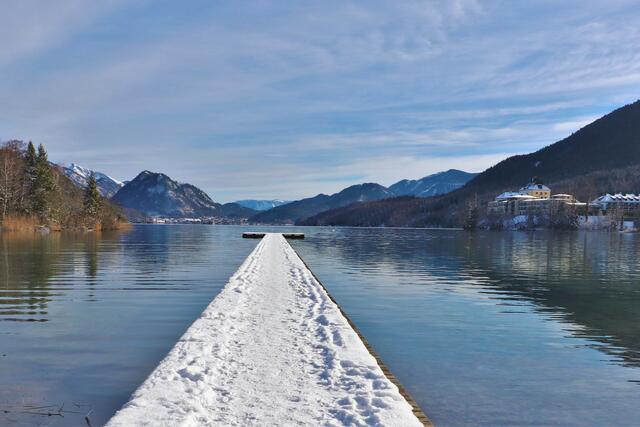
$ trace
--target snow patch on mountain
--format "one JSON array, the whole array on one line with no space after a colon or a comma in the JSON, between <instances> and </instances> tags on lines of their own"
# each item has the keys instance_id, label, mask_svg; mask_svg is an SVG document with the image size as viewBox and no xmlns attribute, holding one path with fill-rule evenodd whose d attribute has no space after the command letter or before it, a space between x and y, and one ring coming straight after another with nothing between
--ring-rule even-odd
<instances>
[{"instance_id":1,"label":"snow patch on mountain","mask_svg":"<svg viewBox=\"0 0 640 427\"><path fill-rule=\"evenodd\" d=\"M455 190L463 186L478 174L465 172L460 170L450 169L451 170L441 172L424 177L418 180L402 180L388 187L395 195L400 196L410 195L418 197L432 197L438 195L445 194Z\"/></svg>"},{"instance_id":2,"label":"snow patch on mountain","mask_svg":"<svg viewBox=\"0 0 640 427\"><path fill-rule=\"evenodd\" d=\"M124 183L104 173L86 168L74 163L67 165L61 165L62 171L75 185L81 188L86 188L89 178L93 173L96 180L98 190L102 196L109 198L113 196L118 190L124 186Z\"/></svg>"}]
</instances>

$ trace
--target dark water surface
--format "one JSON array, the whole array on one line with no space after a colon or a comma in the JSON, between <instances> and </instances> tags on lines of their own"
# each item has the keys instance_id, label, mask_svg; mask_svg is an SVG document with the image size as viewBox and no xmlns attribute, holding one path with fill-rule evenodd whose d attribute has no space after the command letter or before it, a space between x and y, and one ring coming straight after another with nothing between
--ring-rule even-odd
<instances>
[{"instance_id":1,"label":"dark water surface","mask_svg":"<svg viewBox=\"0 0 640 427\"><path fill-rule=\"evenodd\" d=\"M307 240L291 242L386 362L437 425L640 425L640 236L600 233L468 233L452 230L353 229L306 228ZM248 227L137 225L131 232L97 235L67 234L33 237L0 234L0 426L84 426L87 412L93 426L102 425L150 372L217 293L258 241L238 237ZM37 414L57 411L63 403L63 417Z\"/></svg>"}]
</instances>

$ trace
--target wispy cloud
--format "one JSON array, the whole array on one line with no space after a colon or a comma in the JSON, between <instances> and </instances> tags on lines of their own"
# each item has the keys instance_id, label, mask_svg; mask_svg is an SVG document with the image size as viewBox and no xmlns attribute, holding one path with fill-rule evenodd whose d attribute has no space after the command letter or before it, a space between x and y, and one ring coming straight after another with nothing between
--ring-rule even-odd
<instances>
[{"instance_id":1,"label":"wispy cloud","mask_svg":"<svg viewBox=\"0 0 640 427\"><path fill-rule=\"evenodd\" d=\"M622 103L634 101L640 88L640 12L632 1L589 1L500 3L465 0L446 1L366 2L197 2L179 5L173 2L88 2L66 0L54 3L10 2L3 6L4 24L0 64L0 94L11 106L0 110L0 137L32 139L47 144L54 160L79 162L127 180L143 169L159 170L200 186L220 200L261 196L293 198L334 191L359 179L389 183L399 178L415 178L450 167L477 171L510 154L530 151L553 142Z\"/></svg>"},{"instance_id":2,"label":"wispy cloud","mask_svg":"<svg viewBox=\"0 0 640 427\"><path fill-rule=\"evenodd\" d=\"M117 5L117 1L89 2L78 0L64 0L53 2L43 2L35 0L5 0L2 5L2 25L0 29L2 44L0 51L0 65L11 65L17 61L24 60L40 53L48 48L52 48L80 33L97 17L114 9Z\"/></svg>"}]
</instances>

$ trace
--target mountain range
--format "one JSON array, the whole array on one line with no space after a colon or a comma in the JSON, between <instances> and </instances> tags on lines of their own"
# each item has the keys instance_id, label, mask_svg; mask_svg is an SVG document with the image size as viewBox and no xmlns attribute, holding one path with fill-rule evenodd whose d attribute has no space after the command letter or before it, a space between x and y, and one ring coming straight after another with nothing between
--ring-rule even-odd
<instances>
[{"instance_id":1,"label":"mountain range","mask_svg":"<svg viewBox=\"0 0 640 427\"><path fill-rule=\"evenodd\" d=\"M302 218L306 218L320 212L334 208L347 205L356 202L360 202L370 200L377 200L394 196L386 187L373 183L366 183L351 186L337 193L331 195L319 194L313 197L303 199L270 209L270 210L259 213L251 218L251 221L261 223L292 223Z\"/></svg>"},{"instance_id":2,"label":"mountain range","mask_svg":"<svg viewBox=\"0 0 640 427\"><path fill-rule=\"evenodd\" d=\"M88 169L74 163L67 165L60 165L62 172L77 186L81 188L85 188L91 175L94 174L99 192L103 197L110 198L117 193L119 189L123 187L124 183L119 181L104 173Z\"/></svg>"},{"instance_id":3,"label":"mountain range","mask_svg":"<svg viewBox=\"0 0 640 427\"><path fill-rule=\"evenodd\" d=\"M468 204L476 202L481 211L491 199L500 192L517 189L535 177L550 186L555 193L564 192L573 194L580 200L590 200L601 194L609 192L637 192L640 186L640 100L618 109L598 119L562 140L529 154L512 156L500 162L477 175L462 187L450 193L426 199L406 197L352 204L323 212L299 222L308 225L380 226L461 226Z\"/></svg>"},{"instance_id":4,"label":"mountain range","mask_svg":"<svg viewBox=\"0 0 640 427\"><path fill-rule=\"evenodd\" d=\"M348 205L353 203L377 200L409 194L419 197L429 197L448 192L461 186L476 174L456 170L451 170L431 175L418 180L402 180L387 188L377 183L366 183L351 186L337 193L330 195L320 194L316 196L296 201L247 199L231 203L221 204L216 202L200 189L190 184L180 183L161 173L143 171L131 181L121 182L103 173L90 170L74 163L61 169L80 188L85 188L92 173L96 178L99 190L103 196L110 198L124 209L131 218L139 219L145 216L250 218L252 222L267 223L294 223L324 211Z\"/></svg>"},{"instance_id":5,"label":"mountain range","mask_svg":"<svg viewBox=\"0 0 640 427\"><path fill-rule=\"evenodd\" d=\"M366 183L351 186L337 193L330 195L320 194L316 196L292 202L260 213L252 217L251 221L262 223L296 223L325 211L342 207L352 204L385 199L406 195L418 197L430 197L448 192L461 187L468 181L473 178L475 174L452 169L447 171L433 174L417 180L402 180L392 185L388 188L376 183Z\"/></svg>"}]
</instances>

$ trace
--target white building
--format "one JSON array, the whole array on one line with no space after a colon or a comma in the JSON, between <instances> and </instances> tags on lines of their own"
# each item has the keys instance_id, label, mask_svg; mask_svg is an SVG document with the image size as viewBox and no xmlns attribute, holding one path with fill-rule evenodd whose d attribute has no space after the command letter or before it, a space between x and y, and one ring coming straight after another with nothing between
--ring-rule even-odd
<instances>
[{"instance_id":1,"label":"white building","mask_svg":"<svg viewBox=\"0 0 640 427\"><path fill-rule=\"evenodd\" d=\"M613 209L621 209L623 213L636 213L640 212L640 195L632 194L626 194L619 193L615 194L607 194L599 197L590 203L600 208L605 213Z\"/></svg>"},{"instance_id":2,"label":"white building","mask_svg":"<svg viewBox=\"0 0 640 427\"><path fill-rule=\"evenodd\" d=\"M529 215L547 215L563 205L576 209L584 209L587 204L578 202L573 195L567 194L559 194L551 195L550 188L542 184L532 183L522 188L517 192L506 192L499 195L493 201L488 203L488 211L494 214L510 216Z\"/></svg>"}]
</instances>

